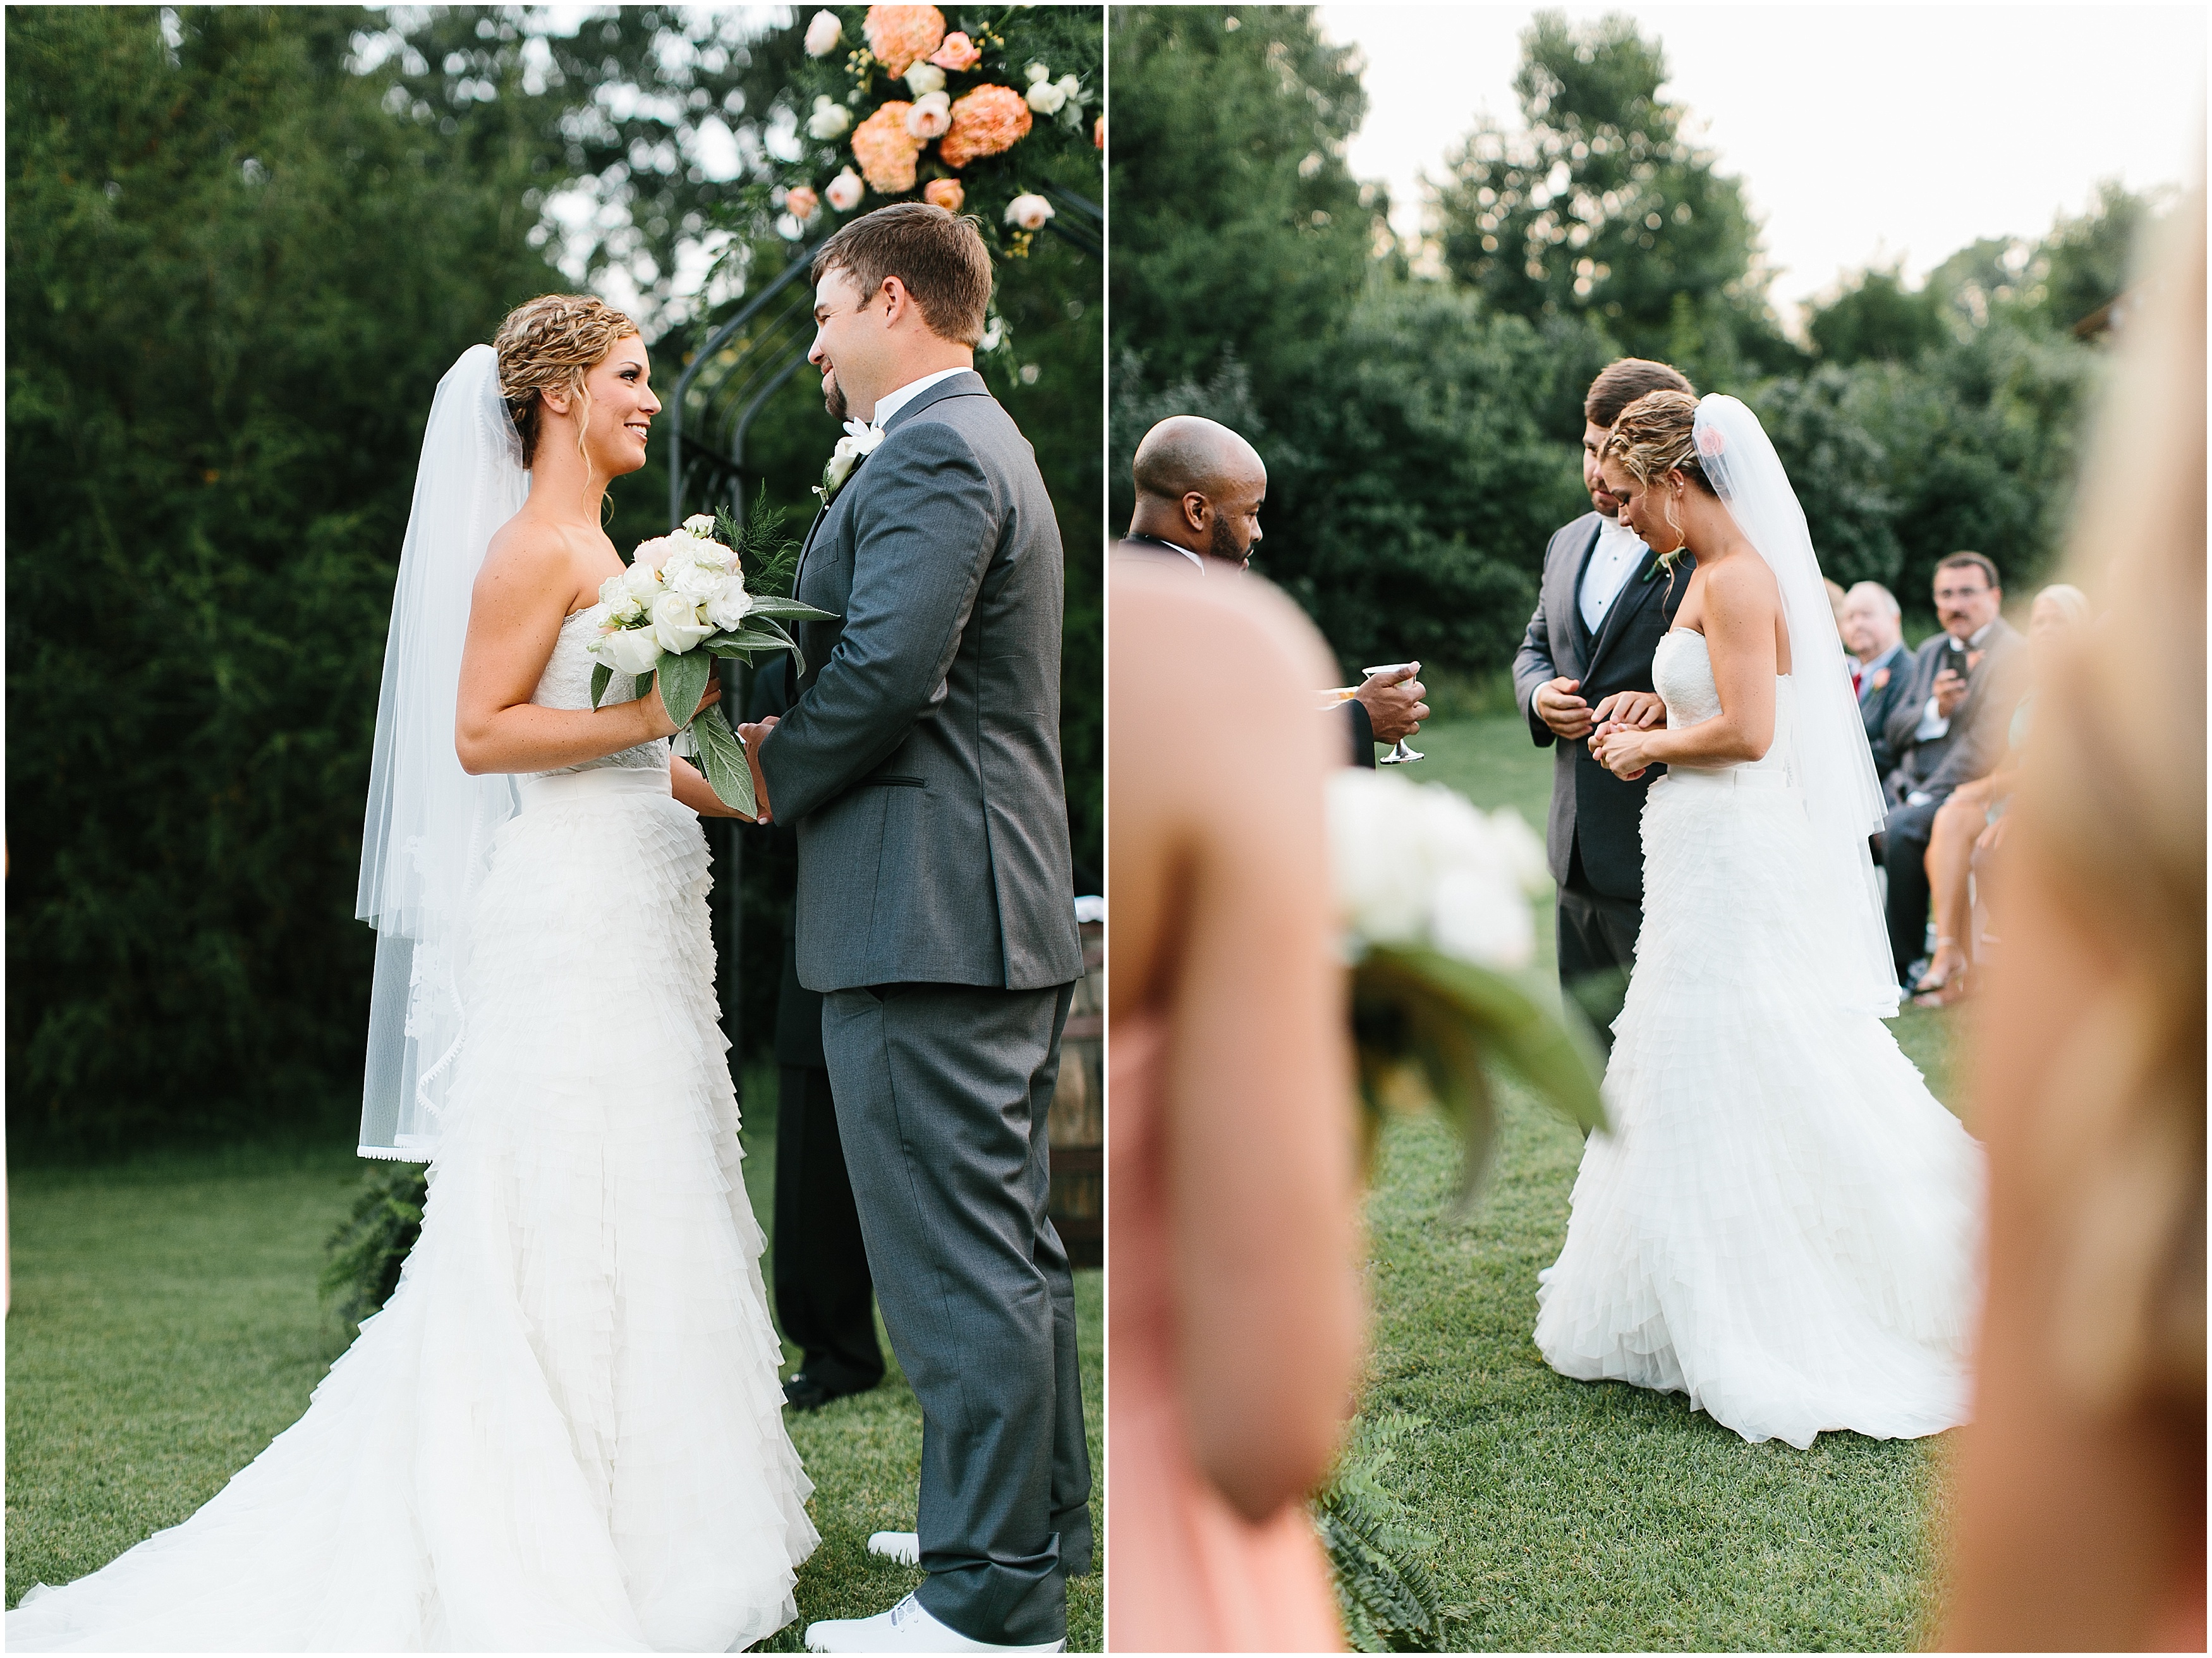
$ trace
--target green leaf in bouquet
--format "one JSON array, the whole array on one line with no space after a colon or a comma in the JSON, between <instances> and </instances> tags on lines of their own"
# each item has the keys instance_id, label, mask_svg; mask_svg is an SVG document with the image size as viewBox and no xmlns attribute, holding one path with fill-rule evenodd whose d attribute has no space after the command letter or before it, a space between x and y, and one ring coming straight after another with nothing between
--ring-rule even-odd
<instances>
[{"instance_id":1,"label":"green leaf in bouquet","mask_svg":"<svg viewBox=\"0 0 2212 1658\"><path fill-rule=\"evenodd\" d=\"M658 671L659 690L662 703L680 732L689 726L714 667L713 659L708 653L697 650L674 655L663 653Z\"/></svg>"},{"instance_id":2,"label":"green leaf in bouquet","mask_svg":"<svg viewBox=\"0 0 2212 1658\"><path fill-rule=\"evenodd\" d=\"M746 818L757 817L757 807L749 764L739 739L731 729L717 707L703 710L691 726L700 768L719 799Z\"/></svg>"},{"instance_id":3,"label":"green leaf in bouquet","mask_svg":"<svg viewBox=\"0 0 2212 1658\"><path fill-rule=\"evenodd\" d=\"M716 508L717 537L738 555L741 569L750 567L746 586L757 594L775 594L787 590L794 578L801 544L781 533L784 510L769 506L766 484L763 484L742 524L736 519L727 507Z\"/></svg>"},{"instance_id":4,"label":"green leaf in bouquet","mask_svg":"<svg viewBox=\"0 0 2212 1658\"><path fill-rule=\"evenodd\" d=\"M799 601L795 598L753 594L746 613L747 619L757 618L808 619L836 620L836 614Z\"/></svg>"},{"instance_id":5,"label":"green leaf in bouquet","mask_svg":"<svg viewBox=\"0 0 2212 1658\"><path fill-rule=\"evenodd\" d=\"M614 671L605 663L597 663L593 667L590 681L590 705L595 711L599 708L602 697L611 681Z\"/></svg>"},{"instance_id":6,"label":"green leaf in bouquet","mask_svg":"<svg viewBox=\"0 0 2212 1658\"><path fill-rule=\"evenodd\" d=\"M1598 1084L1601 1066L1579 1017L1570 1009L1554 1012L1512 975L1424 949L1382 946L1372 949L1354 972L1353 1004L1361 1083L1370 1138L1386 1106L1413 1102L1430 1102L1451 1121L1467 1148L1462 1201L1469 1200L1486 1167L1497 1116L1483 1065L1493 1058L1523 1079L1553 1113L1586 1130L1606 1127Z\"/></svg>"}]
</instances>

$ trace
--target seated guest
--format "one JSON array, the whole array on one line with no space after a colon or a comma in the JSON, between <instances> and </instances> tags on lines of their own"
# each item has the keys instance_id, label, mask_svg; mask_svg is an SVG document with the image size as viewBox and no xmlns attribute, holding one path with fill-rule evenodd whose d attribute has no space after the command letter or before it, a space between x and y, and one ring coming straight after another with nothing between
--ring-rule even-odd
<instances>
[{"instance_id":1,"label":"seated guest","mask_svg":"<svg viewBox=\"0 0 2212 1658\"><path fill-rule=\"evenodd\" d=\"M1979 552L1961 551L1940 562L1934 577L1934 598L1941 629L1915 653L1908 691L1888 717L1884 733L1894 759L1887 785L1892 804L1884 828L1884 859L1887 871L1887 921L1893 961L1901 982L1915 992L1938 988L1914 976L1923 954L1930 898L1924 864L1936 812L1957 786L1988 774L2003 752L2006 727L2018 694L2013 689L2021 637L1999 615L2002 595L1995 564Z\"/></svg>"},{"instance_id":2,"label":"seated guest","mask_svg":"<svg viewBox=\"0 0 2212 1658\"><path fill-rule=\"evenodd\" d=\"M1115 550L1121 556L1184 561L1194 574L1238 574L1249 568L1253 550L1264 537L1258 519L1268 482L1264 462L1251 445L1232 428L1199 416L1175 416L1157 423L1140 441L1132 464L1136 503L1127 533ZM1376 743L1392 744L1416 733L1429 714L1416 664L1392 672L1370 675L1343 705L1343 738L1352 763L1374 767Z\"/></svg>"},{"instance_id":3,"label":"seated guest","mask_svg":"<svg viewBox=\"0 0 2212 1658\"><path fill-rule=\"evenodd\" d=\"M1947 1005L1964 994L1973 959L1972 893L1983 854L1994 852L2002 835L2004 814L2017 779L2036 685L2057 639L2089 617L2089 600L2077 586L2055 583L2039 592L2033 606L2027 635L2029 688L2018 701L2008 722L2007 753L1994 771L1955 788L1936 814L1924 866L1932 893L1938 938L1923 983L1935 987L1915 996L1920 1005Z\"/></svg>"},{"instance_id":4,"label":"seated guest","mask_svg":"<svg viewBox=\"0 0 2212 1658\"><path fill-rule=\"evenodd\" d=\"M1841 615L1841 625L1857 701L1878 777L1887 777L1896 764L1884 732L1888 717L1908 690L1912 661L1902 641L1900 606L1889 590L1878 582L1861 581L1847 591Z\"/></svg>"}]
</instances>

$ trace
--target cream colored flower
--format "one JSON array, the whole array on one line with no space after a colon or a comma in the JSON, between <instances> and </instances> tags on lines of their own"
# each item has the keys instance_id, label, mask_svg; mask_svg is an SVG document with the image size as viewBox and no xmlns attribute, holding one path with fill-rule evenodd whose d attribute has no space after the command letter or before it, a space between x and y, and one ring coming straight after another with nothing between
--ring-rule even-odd
<instances>
[{"instance_id":1,"label":"cream colored flower","mask_svg":"<svg viewBox=\"0 0 2212 1658\"><path fill-rule=\"evenodd\" d=\"M1039 80L1031 83L1025 94L1025 100L1029 107L1039 114L1049 117L1057 113L1066 102L1066 94L1057 86L1048 81Z\"/></svg>"},{"instance_id":2,"label":"cream colored flower","mask_svg":"<svg viewBox=\"0 0 2212 1658\"><path fill-rule=\"evenodd\" d=\"M847 212L858 205L864 195L864 185L860 177L848 167L842 171L824 189L824 197L834 210Z\"/></svg>"},{"instance_id":3,"label":"cream colored flower","mask_svg":"<svg viewBox=\"0 0 2212 1658\"><path fill-rule=\"evenodd\" d=\"M842 25L835 15L826 10L818 10L810 21L805 36L805 50L810 57L820 58L833 51L842 39Z\"/></svg>"},{"instance_id":4,"label":"cream colored flower","mask_svg":"<svg viewBox=\"0 0 2212 1658\"><path fill-rule=\"evenodd\" d=\"M919 97L942 91L945 85L945 70L925 60L910 66L902 77L911 93Z\"/></svg>"},{"instance_id":5,"label":"cream colored flower","mask_svg":"<svg viewBox=\"0 0 2212 1658\"><path fill-rule=\"evenodd\" d=\"M810 137L820 141L832 141L842 136L851 126L851 114L844 106L826 96L817 95L807 120L807 130Z\"/></svg>"},{"instance_id":6,"label":"cream colored flower","mask_svg":"<svg viewBox=\"0 0 2212 1658\"><path fill-rule=\"evenodd\" d=\"M950 101L948 94L940 89L926 94L916 100L907 112L905 124L908 134L924 142L943 137L951 126Z\"/></svg>"},{"instance_id":7,"label":"cream colored flower","mask_svg":"<svg viewBox=\"0 0 2212 1658\"><path fill-rule=\"evenodd\" d=\"M1040 229L1056 215L1056 210L1044 196L1031 192L1017 196L1009 202L1005 211L1005 221L1024 230L1034 232Z\"/></svg>"},{"instance_id":8,"label":"cream colored flower","mask_svg":"<svg viewBox=\"0 0 2212 1658\"><path fill-rule=\"evenodd\" d=\"M698 619L698 602L688 594L670 592L654 602L650 611L652 632L660 649L672 654L684 654L715 630Z\"/></svg>"},{"instance_id":9,"label":"cream colored flower","mask_svg":"<svg viewBox=\"0 0 2212 1658\"><path fill-rule=\"evenodd\" d=\"M602 634L591 647L590 653L617 672L636 675L652 672L657 666L662 651L653 629L649 627L621 627Z\"/></svg>"}]
</instances>

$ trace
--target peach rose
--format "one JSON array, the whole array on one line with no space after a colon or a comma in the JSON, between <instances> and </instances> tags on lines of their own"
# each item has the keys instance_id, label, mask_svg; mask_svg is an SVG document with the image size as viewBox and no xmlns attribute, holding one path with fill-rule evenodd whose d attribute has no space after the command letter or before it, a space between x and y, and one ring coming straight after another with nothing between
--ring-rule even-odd
<instances>
[{"instance_id":1,"label":"peach rose","mask_svg":"<svg viewBox=\"0 0 2212 1658\"><path fill-rule=\"evenodd\" d=\"M786 194L785 206L793 217L803 223L811 219L818 210L820 201L817 192L811 187L804 185L791 187Z\"/></svg>"},{"instance_id":2,"label":"peach rose","mask_svg":"<svg viewBox=\"0 0 2212 1658\"><path fill-rule=\"evenodd\" d=\"M976 158L1004 152L1030 132L1033 118L1022 94L1007 87L995 84L977 88L952 104L951 128L939 144L939 155L947 166L957 169Z\"/></svg>"},{"instance_id":3,"label":"peach rose","mask_svg":"<svg viewBox=\"0 0 2212 1658\"><path fill-rule=\"evenodd\" d=\"M868 186L881 194L900 194L913 189L915 179L915 161L924 142L908 131L907 118L912 106L904 100L888 100L854 131L851 141L853 153Z\"/></svg>"},{"instance_id":4,"label":"peach rose","mask_svg":"<svg viewBox=\"0 0 2212 1658\"><path fill-rule=\"evenodd\" d=\"M956 31L946 35L942 45L928 61L944 70L957 72L969 70L980 61L981 54L965 33Z\"/></svg>"},{"instance_id":5,"label":"peach rose","mask_svg":"<svg viewBox=\"0 0 2212 1658\"><path fill-rule=\"evenodd\" d=\"M825 188L825 196L830 205L837 211L847 212L858 205L864 195L865 187L860 178L849 167L843 169Z\"/></svg>"},{"instance_id":6,"label":"peach rose","mask_svg":"<svg viewBox=\"0 0 2212 1658\"><path fill-rule=\"evenodd\" d=\"M878 5L870 6L863 25L869 48L890 76L902 76L909 67L939 49L945 37L945 22L942 12L934 5Z\"/></svg>"},{"instance_id":7,"label":"peach rose","mask_svg":"<svg viewBox=\"0 0 2212 1658\"><path fill-rule=\"evenodd\" d=\"M1104 147L1104 118L1103 114L1096 118L1094 124L1094 147L1102 150Z\"/></svg>"},{"instance_id":8,"label":"peach rose","mask_svg":"<svg viewBox=\"0 0 2212 1658\"><path fill-rule=\"evenodd\" d=\"M964 188L957 179L939 179L930 181L924 188L922 193L925 200L951 213L958 213L964 203Z\"/></svg>"}]
</instances>

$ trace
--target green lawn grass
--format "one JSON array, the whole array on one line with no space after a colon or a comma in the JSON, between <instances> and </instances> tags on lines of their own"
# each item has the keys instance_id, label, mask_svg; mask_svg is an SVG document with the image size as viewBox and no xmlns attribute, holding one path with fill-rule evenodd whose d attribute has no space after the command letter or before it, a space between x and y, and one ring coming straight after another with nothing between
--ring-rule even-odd
<instances>
[{"instance_id":1,"label":"green lawn grass","mask_svg":"<svg viewBox=\"0 0 2212 1658\"><path fill-rule=\"evenodd\" d=\"M1385 1131L1369 1207L1375 1328L1364 1414L1404 1413L1420 1419L1382 1478L1437 1541L1433 1555L1450 1609L1449 1644L1472 1649L1569 1650L1900 1649L1921 1644L1929 1630L1934 1512L1943 1499L1942 1440L1891 1443L1830 1433L1806 1453L1774 1442L1750 1446L1674 1395L1567 1381L1549 1370L1532 1344L1537 1272L1557 1254L1582 1142L1577 1133L1507 1085L1498 1162L1471 1219L1451 1219L1458 1147L1435 1121L1401 1120ZM1541 833L1552 762L1510 715L1430 725L1417 743L1430 757L1408 774L1453 785L1484 807L1514 806ZM1911 1010L1892 1026L1941 1097L1950 1089L1947 1017ZM1549 901L1539 904L1540 975L1553 973Z\"/></svg>"},{"instance_id":2,"label":"green lawn grass","mask_svg":"<svg viewBox=\"0 0 2212 1658\"><path fill-rule=\"evenodd\" d=\"M299 1415L346 1336L314 1295L323 1240L344 1212L364 1166L350 1155L246 1151L159 1159L125 1168L15 1171L9 1187L14 1298L7 1328L6 1595L11 1607L33 1582L64 1582L95 1569L152 1532L182 1521ZM919 1576L865 1555L870 1531L912 1528L921 1435L919 1407L896 1367L878 1390L789 1420L793 1438L817 1487L810 1506L823 1541L799 1576L799 1621L765 1644L795 1650L805 1621L874 1614L919 1582ZM771 1213L775 1072L764 1069L748 1077L747 1189L764 1224ZM1103 1294L1099 1272L1077 1275L1086 1406L1094 1465L1101 1468ZM1070 1649L1098 1650L1103 1608L1100 1576L1070 1583ZM1103 1500L1093 1513L1103 1537Z\"/></svg>"}]
</instances>

